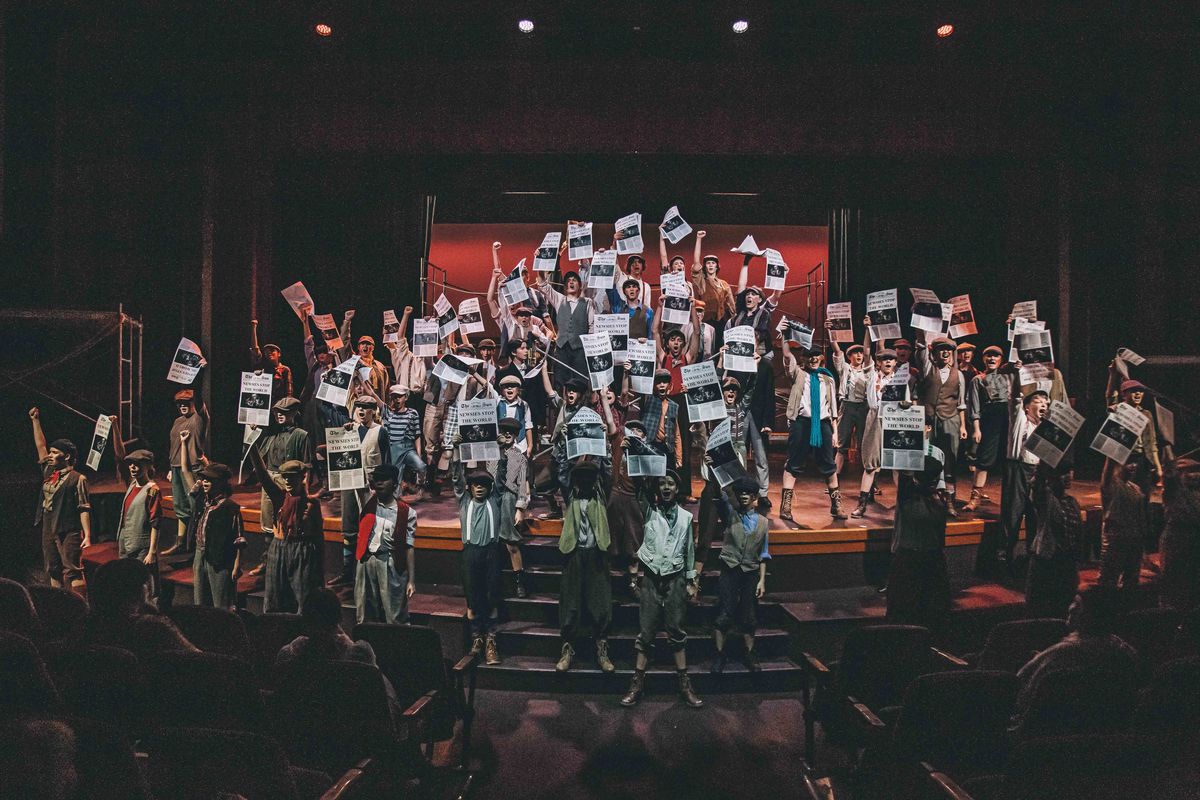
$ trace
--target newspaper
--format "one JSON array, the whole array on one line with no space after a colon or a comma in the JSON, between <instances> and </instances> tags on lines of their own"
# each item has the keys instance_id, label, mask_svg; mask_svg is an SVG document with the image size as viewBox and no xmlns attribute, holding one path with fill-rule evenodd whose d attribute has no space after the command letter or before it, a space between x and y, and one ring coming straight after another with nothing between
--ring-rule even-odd
<instances>
[{"instance_id":1,"label":"newspaper","mask_svg":"<svg viewBox=\"0 0 1200 800\"><path fill-rule=\"evenodd\" d=\"M562 231L552 231L545 235L535 254L533 268L534 272L553 272L558 267L558 253L562 240Z\"/></svg>"},{"instance_id":2,"label":"newspaper","mask_svg":"<svg viewBox=\"0 0 1200 800\"><path fill-rule=\"evenodd\" d=\"M724 337L725 349L723 360L723 368L728 371L753 374L757 372L757 365L754 358L756 351L756 337L754 329L750 326L743 325L727 329Z\"/></svg>"},{"instance_id":3,"label":"newspaper","mask_svg":"<svg viewBox=\"0 0 1200 800\"><path fill-rule=\"evenodd\" d=\"M199 346L191 340L181 337L168 372L167 380L184 385L189 385L193 383L201 368L207 364L201 353Z\"/></svg>"},{"instance_id":4,"label":"newspaper","mask_svg":"<svg viewBox=\"0 0 1200 800\"><path fill-rule=\"evenodd\" d=\"M908 364L900 364L893 374L884 378L880 394L882 402L904 402L910 400L911 371Z\"/></svg>"},{"instance_id":5,"label":"newspaper","mask_svg":"<svg viewBox=\"0 0 1200 800\"><path fill-rule=\"evenodd\" d=\"M656 349L655 343L651 341L645 342L629 341L627 359L630 363L629 373L631 388L634 393L642 395L650 395L653 391L653 376L655 371Z\"/></svg>"},{"instance_id":6,"label":"newspaper","mask_svg":"<svg viewBox=\"0 0 1200 800\"><path fill-rule=\"evenodd\" d=\"M948 331L953 312L953 306L951 303L943 302L940 303L942 324L941 332L945 335L948 335Z\"/></svg>"},{"instance_id":7,"label":"newspaper","mask_svg":"<svg viewBox=\"0 0 1200 800\"><path fill-rule=\"evenodd\" d=\"M587 289L606 289L613 288L616 269L617 250L605 250L596 253L591 262L588 277Z\"/></svg>"},{"instance_id":8,"label":"newspaper","mask_svg":"<svg viewBox=\"0 0 1200 800\"><path fill-rule=\"evenodd\" d=\"M1009 327L1008 332L1008 338L1010 342L1010 350L1008 356L1008 361L1013 362L1019 360L1019 356L1015 341L1017 335L1024 333L1035 333L1046 329L1046 323L1043 321L1034 321L1023 318L1015 318Z\"/></svg>"},{"instance_id":9,"label":"newspaper","mask_svg":"<svg viewBox=\"0 0 1200 800\"><path fill-rule=\"evenodd\" d=\"M1024 318L1028 320L1037 320L1037 300L1023 301L1014 304L1011 313L1012 318Z\"/></svg>"},{"instance_id":10,"label":"newspaper","mask_svg":"<svg viewBox=\"0 0 1200 800\"><path fill-rule=\"evenodd\" d=\"M913 328L937 334L941 333L943 329L943 318L940 299L934 292L924 289L910 288L913 299L910 323Z\"/></svg>"},{"instance_id":11,"label":"newspaper","mask_svg":"<svg viewBox=\"0 0 1200 800\"><path fill-rule=\"evenodd\" d=\"M444 339L451 333L459 329L459 323L456 311L443 292L437 299L434 304L435 313L437 314L439 326L439 336Z\"/></svg>"},{"instance_id":12,"label":"newspaper","mask_svg":"<svg viewBox=\"0 0 1200 800\"><path fill-rule=\"evenodd\" d=\"M578 410L566 424L566 447L568 460L587 455L604 457L607 452L607 446L605 426L600 416L594 410L585 407Z\"/></svg>"},{"instance_id":13,"label":"newspaper","mask_svg":"<svg viewBox=\"0 0 1200 800\"><path fill-rule=\"evenodd\" d=\"M1054 358L1050 332L1046 330L1016 334L1014 344L1019 361L1023 364L1053 364Z\"/></svg>"},{"instance_id":14,"label":"newspaper","mask_svg":"<svg viewBox=\"0 0 1200 800\"><path fill-rule=\"evenodd\" d=\"M438 357L438 345L440 340L439 323L437 319L418 319L413 322L413 333L412 352L415 357Z\"/></svg>"},{"instance_id":15,"label":"newspaper","mask_svg":"<svg viewBox=\"0 0 1200 800\"><path fill-rule=\"evenodd\" d=\"M85 463L88 468L94 471L98 470L102 456L107 446L112 426L112 422L108 415L101 414L97 418Z\"/></svg>"},{"instance_id":16,"label":"newspaper","mask_svg":"<svg viewBox=\"0 0 1200 800\"><path fill-rule=\"evenodd\" d=\"M270 424L271 395L273 375L269 373L241 372L241 378L238 411L238 422L243 425L251 424L265 427Z\"/></svg>"},{"instance_id":17,"label":"newspaper","mask_svg":"<svg viewBox=\"0 0 1200 800\"><path fill-rule=\"evenodd\" d=\"M243 440L241 457L239 461L237 481L240 485L243 481L243 469L245 461L250 452L250 450L261 437L264 429L256 425L243 425Z\"/></svg>"},{"instance_id":18,"label":"newspaper","mask_svg":"<svg viewBox=\"0 0 1200 800\"><path fill-rule=\"evenodd\" d=\"M784 291L789 268L779 251L771 248L765 248L766 270L764 285L765 291Z\"/></svg>"},{"instance_id":19,"label":"newspaper","mask_svg":"<svg viewBox=\"0 0 1200 800\"><path fill-rule=\"evenodd\" d=\"M311 309L316 307L313 300L303 283L299 281L280 291L282 295L299 318L303 321L307 321L307 314L301 310L306 305Z\"/></svg>"},{"instance_id":20,"label":"newspaper","mask_svg":"<svg viewBox=\"0 0 1200 800\"><path fill-rule=\"evenodd\" d=\"M826 305L826 319L830 322L829 335L831 342L854 342L852 312L852 304L849 300L844 302L834 303Z\"/></svg>"},{"instance_id":21,"label":"newspaper","mask_svg":"<svg viewBox=\"0 0 1200 800\"><path fill-rule=\"evenodd\" d=\"M400 323L394 310L388 310L383 311L383 320L382 343L394 343L399 341L401 335L400 330Z\"/></svg>"},{"instance_id":22,"label":"newspaper","mask_svg":"<svg viewBox=\"0 0 1200 800\"><path fill-rule=\"evenodd\" d=\"M1130 349L1122 347L1117 352L1117 358L1132 366L1139 366L1144 363L1146 359Z\"/></svg>"},{"instance_id":23,"label":"newspaper","mask_svg":"<svg viewBox=\"0 0 1200 800\"><path fill-rule=\"evenodd\" d=\"M1125 403L1119 403L1108 415L1091 444L1091 448L1122 464L1127 462L1138 439L1149 422L1149 418L1136 408Z\"/></svg>"},{"instance_id":24,"label":"newspaper","mask_svg":"<svg viewBox=\"0 0 1200 800\"><path fill-rule=\"evenodd\" d=\"M977 326L973 315L973 311L969 293L951 298L949 302L952 308L947 335L953 338L977 334Z\"/></svg>"},{"instance_id":25,"label":"newspaper","mask_svg":"<svg viewBox=\"0 0 1200 800\"><path fill-rule=\"evenodd\" d=\"M753 236L748 234L737 248L731 248L731 252L741 253L745 255L761 256L765 255L765 251L759 248Z\"/></svg>"},{"instance_id":26,"label":"newspaper","mask_svg":"<svg viewBox=\"0 0 1200 800\"><path fill-rule=\"evenodd\" d=\"M592 236L593 222L573 223L568 225L568 260L573 261L579 261L591 259L593 255L593 245Z\"/></svg>"},{"instance_id":27,"label":"newspaper","mask_svg":"<svg viewBox=\"0 0 1200 800\"><path fill-rule=\"evenodd\" d=\"M620 364L627 360L628 356L629 326L630 316L624 312L616 314L596 314L595 319L595 333L608 335L612 351L614 364Z\"/></svg>"},{"instance_id":28,"label":"newspaper","mask_svg":"<svg viewBox=\"0 0 1200 800\"><path fill-rule=\"evenodd\" d=\"M777 329L783 332L785 341L795 343L800 347L806 350L812 348L814 333L814 329L803 323L783 317Z\"/></svg>"},{"instance_id":29,"label":"newspaper","mask_svg":"<svg viewBox=\"0 0 1200 800\"><path fill-rule=\"evenodd\" d=\"M706 360L696 364L686 364L681 367L681 376L686 392L688 419L691 423L724 419L726 416L725 407L715 367L711 361Z\"/></svg>"},{"instance_id":30,"label":"newspaper","mask_svg":"<svg viewBox=\"0 0 1200 800\"><path fill-rule=\"evenodd\" d=\"M436 363L432 375L445 382L461 385L465 383L471 367L483 362L479 359L455 354L447 353Z\"/></svg>"},{"instance_id":31,"label":"newspaper","mask_svg":"<svg viewBox=\"0 0 1200 800\"><path fill-rule=\"evenodd\" d=\"M888 402L880 406L880 417L882 428L882 447L881 468L908 471L922 471L924 467L925 448L924 429L924 406L918 404L906 409L901 407L899 403Z\"/></svg>"},{"instance_id":32,"label":"newspaper","mask_svg":"<svg viewBox=\"0 0 1200 800\"><path fill-rule=\"evenodd\" d=\"M629 477L660 477L666 475L666 456L655 451L649 444L626 428L625 433L626 451L624 459L627 473Z\"/></svg>"},{"instance_id":33,"label":"newspaper","mask_svg":"<svg viewBox=\"0 0 1200 800\"><path fill-rule=\"evenodd\" d=\"M334 491L343 491L367 488L367 484L358 431L352 428L348 430L340 426L326 429L326 453L329 475L329 490Z\"/></svg>"},{"instance_id":34,"label":"newspaper","mask_svg":"<svg viewBox=\"0 0 1200 800\"><path fill-rule=\"evenodd\" d=\"M583 346L587 367L592 388L598 390L610 385L613 380L613 353L611 347L611 342L608 335L603 333L580 334L580 339Z\"/></svg>"},{"instance_id":35,"label":"newspaper","mask_svg":"<svg viewBox=\"0 0 1200 800\"><path fill-rule=\"evenodd\" d=\"M670 323L682 325L687 324L690 320L692 305L692 300L688 297L679 297L667 295L663 297L663 311L662 318L664 323Z\"/></svg>"},{"instance_id":36,"label":"newspaper","mask_svg":"<svg viewBox=\"0 0 1200 800\"><path fill-rule=\"evenodd\" d=\"M709 435L706 450L706 455L712 458L712 465L705 464L717 479L722 489L741 477L746 476L746 471L731 440L731 426L730 421L727 416L723 421L716 425Z\"/></svg>"},{"instance_id":37,"label":"newspaper","mask_svg":"<svg viewBox=\"0 0 1200 800\"><path fill-rule=\"evenodd\" d=\"M661 228L665 239L672 245L676 244L692 232L692 228L682 217L677 206L673 206L666 211Z\"/></svg>"},{"instance_id":38,"label":"newspaper","mask_svg":"<svg viewBox=\"0 0 1200 800\"><path fill-rule=\"evenodd\" d=\"M526 260L522 259L510 273L508 279L503 282L500 287L501 295L506 305L510 307L522 304L527 301L529 296L527 287L522 276L526 265Z\"/></svg>"},{"instance_id":39,"label":"newspaper","mask_svg":"<svg viewBox=\"0 0 1200 800\"><path fill-rule=\"evenodd\" d=\"M460 330L465 334L480 333L485 330L480 307L479 297L471 297L461 301L457 310L457 316Z\"/></svg>"},{"instance_id":40,"label":"newspaper","mask_svg":"<svg viewBox=\"0 0 1200 800\"><path fill-rule=\"evenodd\" d=\"M660 288L663 295L669 297L679 297L684 298L691 297L686 285L686 280L682 272L663 272L660 277Z\"/></svg>"},{"instance_id":41,"label":"newspaper","mask_svg":"<svg viewBox=\"0 0 1200 800\"><path fill-rule=\"evenodd\" d=\"M1059 401L1052 401L1046 415L1026 440L1024 448L1052 467L1057 468L1078 432L1084 421L1084 417L1074 410L1069 404Z\"/></svg>"},{"instance_id":42,"label":"newspaper","mask_svg":"<svg viewBox=\"0 0 1200 800\"><path fill-rule=\"evenodd\" d=\"M1019 369L1019 377L1021 386L1036 385L1040 385L1043 381L1052 382L1053 369L1051 364L1034 362L1029 364L1023 364Z\"/></svg>"},{"instance_id":43,"label":"newspaper","mask_svg":"<svg viewBox=\"0 0 1200 800\"><path fill-rule=\"evenodd\" d=\"M337 325L332 314L312 315L313 322L328 349L332 352L342 349L344 345Z\"/></svg>"},{"instance_id":44,"label":"newspaper","mask_svg":"<svg viewBox=\"0 0 1200 800\"><path fill-rule=\"evenodd\" d=\"M899 338L901 334L898 312L898 298L896 289L868 293L866 301L866 308L867 314L871 321L870 330L872 342L888 339Z\"/></svg>"},{"instance_id":45,"label":"newspaper","mask_svg":"<svg viewBox=\"0 0 1200 800\"><path fill-rule=\"evenodd\" d=\"M463 400L457 403L458 409L458 433L461 439L458 446L460 460L465 461L497 461L501 455L497 441L498 429L497 408L496 401L490 397L471 400Z\"/></svg>"},{"instance_id":46,"label":"newspaper","mask_svg":"<svg viewBox=\"0 0 1200 800\"><path fill-rule=\"evenodd\" d=\"M616 220L615 227L616 253L622 255L643 253L644 247L641 226L641 213L633 213Z\"/></svg>"},{"instance_id":47,"label":"newspaper","mask_svg":"<svg viewBox=\"0 0 1200 800\"><path fill-rule=\"evenodd\" d=\"M332 369L327 370L322 377L320 385L315 395L317 399L330 403L336 406L345 406L348 398L349 388L359 361L359 356L355 355L344 361Z\"/></svg>"}]
</instances>

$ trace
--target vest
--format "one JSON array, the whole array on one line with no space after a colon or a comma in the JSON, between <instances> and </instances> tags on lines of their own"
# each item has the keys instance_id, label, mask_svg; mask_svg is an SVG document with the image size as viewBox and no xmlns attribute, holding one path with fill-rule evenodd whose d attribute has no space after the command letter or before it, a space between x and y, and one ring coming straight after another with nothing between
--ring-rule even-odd
<instances>
[{"instance_id":1,"label":"vest","mask_svg":"<svg viewBox=\"0 0 1200 800\"><path fill-rule=\"evenodd\" d=\"M742 524L740 514L734 512L732 524L727 528L719 558L722 562L731 568L739 568L744 572L751 572L758 569L761 562L762 547L768 531L769 521L765 515L759 513L757 523L754 530L748 533Z\"/></svg>"},{"instance_id":2,"label":"vest","mask_svg":"<svg viewBox=\"0 0 1200 800\"><path fill-rule=\"evenodd\" d=\"M358 562L365 561L376 520L377 498L374 495L364 504L359 522L355 556ZM403 565L407 546L406 540L410 507L401 500L397 500L397 516L393 539L391 556L399 565ZM405 566L396 566L397 571L404 570Z\"/></svg>"},{"instance_id":3,"label":"vest","mask_svg":"<svg viewBox=\"0 0 1200 800\"><path fill-rule=\"evenodd\" d=\"M51 500L51 508L48 512L43 506L42 484L38 485L38 502L34 525L44 529L44 517L48 514L56 525L52 533L61 538L67 534L83 530L79 515L78 494L78 485L83 476L73 467L65 476Z\"/></svg>"},{"instance_id":4,"label":"vest","mask_svg":"<svg viewBox=\"0 0 1200 800\"><path fill-rule=\"evenodd\" d=\"M927 409L933 410L939 419L949 419L957 416L959 401L959 373L956 367L951 365L947 381L943 384L937 367L931 365L929 374L923 383L921 400Z\"/></svg>"},{"instance_id":5,"label":"vest","mask_svg":"<svg viewBox=\"0 0 1200 800\"><path fill-rule=\"evenodd\" d=\"M588 332L588 301L581 297L576 303L574 311L570 310L569 304L565 298L556 311L556 319L558 327L557 345L561 348L581 348L582 344L579 338L580 335Z\"/></svg>"},{"instance_id":6,"label":"vest","mask_svg":"<svg viewBox=\"0 0 1200 800\"><path fill-rule=\"evenodd\" d=\"M241 530L241 508L233 499L226 497L208 513L205 536L204 560L216 570L232 569L238 547L237 540ZM198 532L196 528L203 516L203 500L202 495L193 500L199 503L189 523L193 531L188 540L195 543Z\"/></svg>"},{"instance_id":7,"label":"vest","mask_svg":"<svg viewBox=\"0 0 1200 800\"><path fill-rule=\"evenodd\" d=\"M649 327L647 323L647 315L645 306L643 305L634 310L630 315L629 330L629 335L630 339L648 338L649 334Z\"/></svg>"},{"instance_id":8,"label":"vest","mask_svg":"<svg viewBox=\"0 0 1200 800\"><path fill-rule=\"evenodd\" d=\"M124 498L128 498L130 494L136 492L137 496L129 505L127 512L122 502L122 512L117 535L118 555L124 557L140 550L150 548L151 528L148 511L148 501L151 482L147 483L139 487L131 483L127 488Z\"/></svg>"},{"instance_id":9,"label":"vest","mask_svg":"<svg viewBox=\"0 0 1200 800\"><path fill-rule=\"evenodd\" d=\"M605 504L600 500L592 497L586 504L586 511L592 533L595 537L597 551L608 552L611 542ZM576 549L578 539L579 517L579 504L572 500L568 500L568 506L559 539L559 551L567 555Z\"/></svg>"},{"instance_id":10,"label":"vest","mask_svg":"<svg viewBox=\"0 0 1200 800\"><path fill-rule=\"evenodd\" d=\"M379 445L380 434L383 429L382 425L376 425L367 430L361 441L360 447L362 455L363 467L369 477L372 468L383 463L383 455Z\"/></svg>"}]
</instances>

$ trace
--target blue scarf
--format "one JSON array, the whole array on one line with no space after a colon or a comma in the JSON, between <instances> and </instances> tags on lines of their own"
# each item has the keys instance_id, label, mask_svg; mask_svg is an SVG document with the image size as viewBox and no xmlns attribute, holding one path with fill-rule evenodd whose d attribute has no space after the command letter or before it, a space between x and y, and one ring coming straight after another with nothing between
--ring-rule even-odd
<instances>
[{"instance_id":1,"label":"blue scarf","mask_svg":"<svg viewBox=\"0 0 1200 800\"><path fill-rule=\"evenodd\" d=\"M824 374L833 377L828 369L822 367L809 372L810 412L810 435L809 444L813 447L820 447L823 441L822 436L820 417L820 375Z\"/></svg>"}]
</instances>

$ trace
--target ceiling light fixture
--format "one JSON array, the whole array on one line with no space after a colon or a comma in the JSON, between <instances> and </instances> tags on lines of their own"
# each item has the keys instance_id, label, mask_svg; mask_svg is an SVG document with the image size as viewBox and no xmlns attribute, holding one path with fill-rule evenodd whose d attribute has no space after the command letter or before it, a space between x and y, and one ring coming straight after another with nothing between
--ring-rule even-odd
<instances>
[{"instance_id":1,"label":"ceiling light fixture","mask_svg":"<svg viewBox=\"0 0 1200 800\"><path fill-rule=\"evenodd\" d=\"M952 35L955 29L953 24L946 23L941 25L936 29L936 33L939 38L946 38Z\"/></svg>"},{"instance_id":2,"label":"ceiling light fixture","mask_svg":"<svg viewBox=\"0 0 1200 800\"><path fill-rule=\"evenodd\" d=\"M743 20L738 20L732 23L732 29L735 34L743 34L748 30L749 24L747 20L741 19Z\"/></svg>"},{"instance_id":3,"label":"ceiling light fixture","mask_svg":"<svg viewBox=\"0 0 1200 800\"><path fill-rule=\"evenodd\" d=\"M319 23L314 26L315 31L319 36L326 37L332 36L332 27L325 23Z\"/></svg>"},{"instance_id":4,"label":"ceiling light fixture","mask_svg":"<svg viewBox=\"0 0 1200 800\"><path fill-rule=\"evenodd\" d=\"M518 22L518 27L519 31L525 34L531 34L534 30L535 26L533 21L528 19L523 19Z\"/></svg>"}]
</instances>

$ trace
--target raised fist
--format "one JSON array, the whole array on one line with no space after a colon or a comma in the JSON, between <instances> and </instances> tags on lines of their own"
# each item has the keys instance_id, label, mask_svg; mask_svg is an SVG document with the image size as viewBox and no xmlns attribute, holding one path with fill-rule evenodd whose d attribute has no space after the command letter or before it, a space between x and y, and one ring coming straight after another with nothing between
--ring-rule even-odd
<instances>
[{"instance_id":1,"label":"raised fist","mask_svg":"<svg viewBox=\"0 0 1200 800\"><path fill-rule=\"evenodd\" d=\"M696 234L698 239L702 239L706 237L707 233L703 230L699 230Z\"/></svg>"},{"instance_id":2,"label":"raised fist","mask_svg":"<svg viewBox=\"0 0 1200 800\"><path fill-rule=\"evenodd\" d=\"M409 305L411 306L406 306L403 311L403 314L407 315L411 315L411 314L414 310L413 306Z\"/></svg>"},{"instance_id":3,"label":"raised fist","mask_svg":"<svg viewBox=\"0 0 1200 800\"><path fill-rule=\"evenodd\" d=\"M31 420L38 420L40 417L40 412L37 407L33 407L28 410L28 415Z\"/></svg>"},{"instance_id":4,"label":"raised fist","mask_svg":"<svg viewBox=\"0 0 1200 800\"><path fill-rule=\"evenodd\" d=\"M492 250L497 251L501 249L502 245L501 241L494 241L492 244Z\"/></svg>"}]
</instances>

